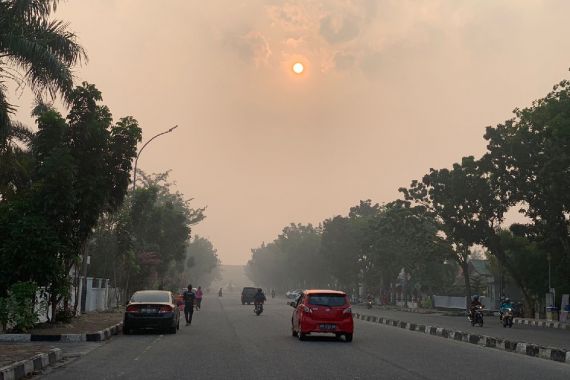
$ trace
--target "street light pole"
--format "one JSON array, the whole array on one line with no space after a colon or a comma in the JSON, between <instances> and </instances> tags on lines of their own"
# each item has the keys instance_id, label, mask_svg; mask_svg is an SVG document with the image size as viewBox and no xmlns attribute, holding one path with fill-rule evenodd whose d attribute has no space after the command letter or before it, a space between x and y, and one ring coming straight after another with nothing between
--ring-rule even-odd
<instances>
[{"instance_id":1,"label":"street light pole","mask_svg":"<svg viewBox=\"0 0 570 380\"><path fill-rule=\"evenodd\" d=\"M138 160L142 152L147 145L156 138L160 136L171 132L179 126L175 124L175 126L169 129L154 136L143 145L139 151L135 160L134 167L133 180L132 189L134 192L136 185L137 166Z\"/></svg>"}]
</instances>

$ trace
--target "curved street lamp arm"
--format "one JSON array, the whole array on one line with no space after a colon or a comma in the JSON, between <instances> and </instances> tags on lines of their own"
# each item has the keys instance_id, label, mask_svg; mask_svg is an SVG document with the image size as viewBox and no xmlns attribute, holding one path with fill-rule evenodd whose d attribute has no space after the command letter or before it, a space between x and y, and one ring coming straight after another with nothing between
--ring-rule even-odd
<instances>
[{"instance_id":1,"label":"curved street lamp arm","mask_svg":"<svg viewBox=\"0 0 570 380\"><path fill-rule=\"evenodd\" d=\"M143 145L139 151L135 160L134 166L133 181L133 191L134 191L136 184L136 179L137 163L140 156L145 147L152 141L156 138L160 136L171 132L179 126L175 124L175 126L169 129L154 136L150 139Z\"/></svg>"}]
</instances>

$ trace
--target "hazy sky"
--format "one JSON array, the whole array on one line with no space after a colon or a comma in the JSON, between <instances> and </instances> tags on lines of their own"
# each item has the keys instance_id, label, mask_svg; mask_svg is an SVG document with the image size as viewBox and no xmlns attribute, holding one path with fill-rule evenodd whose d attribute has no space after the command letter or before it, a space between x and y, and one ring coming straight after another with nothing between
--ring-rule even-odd
<instances>
[{"instance_id":1,"label":"hazy sky","mask_svg":"<svg viewBox=\"0 0 570 380\"><path fill-rule=\"evenodd\" d=\"M290 222L316 223L346 211L363 198L385 203L398 197L398 188L423 175L431 168L448 167L465 155L481 155L485 150L484 127L509 119L512 110L546 94L554 83L569 76L570 58L570 1L562 0L362 0L281 1L277 0L166 0L69 0L60 4L56 17L69 21L89 54L89 63L76 71L78 79L95 83L116 118L132 114L143 126L145 140L177 123L177 130L152 142L141 156L138 167L150 173L172 169L172 179L196 207L207 205L207 219L192 230L212 240L224 264L243 264L250 258L250 249L272 239ZM21 120L26 118L30 108L26 94L19 98ZM303 75L295 75L290 68L297 60L306 66Z\"/></svg>"}]
</instances>

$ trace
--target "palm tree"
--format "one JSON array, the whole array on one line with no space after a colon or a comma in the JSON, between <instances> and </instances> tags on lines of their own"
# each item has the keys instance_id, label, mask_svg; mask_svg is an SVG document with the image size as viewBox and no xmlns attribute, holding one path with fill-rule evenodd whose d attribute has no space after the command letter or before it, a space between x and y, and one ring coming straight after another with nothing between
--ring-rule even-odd
<instances>
[{"instance_id":1,"label":"palm tree","mask_svg":"<svg viewBox=\"0 0 570 380\"><path fill-rule=\"evenodd\" d=\"M0 201L6 198L6 191L15 187L15 177L21 177L24 165L21 161L25 155L25 147L31 136L30 131L20 124L10 120L15 108L7 99L7 81L14 81L19 87L28 85L39 100L47 94L53 99L59 92L67 102L73 88L73 78L72 67L88 59L84 50L77 42L75 34L68 30L68 24L59 20L51 20L50 16L56 9L59 0L0 0L0 159L3 163L0 167Z\"/></svg>"}]
</instances>

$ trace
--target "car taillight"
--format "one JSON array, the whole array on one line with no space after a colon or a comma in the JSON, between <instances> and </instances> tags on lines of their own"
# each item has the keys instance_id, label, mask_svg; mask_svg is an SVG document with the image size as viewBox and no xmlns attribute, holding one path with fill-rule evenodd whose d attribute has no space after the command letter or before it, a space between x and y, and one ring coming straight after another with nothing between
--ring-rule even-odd
<instances>
[{"instance_id":1,"label":"car taillight","mask_svg":"<svg viewBox=\"0 0 570 380\"><path fill-rule=\"evenodd\" d=\"M349 307L343 310L343 314L352 314L352 310L351 307Z\"/></svg>"},{"instance_id":2,"label":"car taillight","mask_svg":"<svg viewBox=\"0 0 570 380\"><path fill-rule=\"evenodd\" d=\"M160 307L159 312L160 313L168 313L173 311L172 307L167 305L164 305Z\"/></svg>"},{"instance_id":3,"label":"car taillight","mask_svg":"<svg viewBox=\"0 0 570 380\"><path fill-rule=\"evenodd\" d=\"M138 305L131 305L127 307L126 311L128 312L132 312L136 313L140 312L140 309Z\"/></svg>"},{"instance_id":4,"label":"car taillight","mask_svg":"<svg viewBox=\"0 0 570 380\"><path fill-rule=\"evenodd\" d=\"M306 313L312 313L312 309L306 306L303 306L303 311Z\"/></svg>"}]
</instances>

